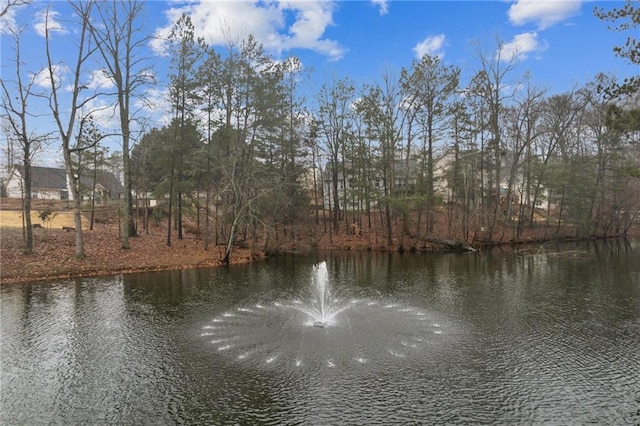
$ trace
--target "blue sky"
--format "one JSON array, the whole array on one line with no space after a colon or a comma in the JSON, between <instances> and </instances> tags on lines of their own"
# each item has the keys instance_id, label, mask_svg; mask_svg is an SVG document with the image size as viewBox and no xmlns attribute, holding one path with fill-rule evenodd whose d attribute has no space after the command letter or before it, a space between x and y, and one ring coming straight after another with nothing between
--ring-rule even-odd
<instances>
[{"instance_id":1,"label":"blue sky","mask_svg":"<svg viewBox=\"0 0 640 426\"><path fill-rule=\"evenodd\" d=\"M623 42L626 35L607 30L606 24L593 16L594 2L553 1L511 2L501 1L409 1L387 2L385 14L369 2L357 1L340 3L333 14L334 25L326 30L326 37L338 41L345 51L341 59L333 63L323 60L321 66L337 70L338 74L350 74L357 80L378 79L384 67L398 68L409 65L419 52L441 55L445 62L460 67L467 78L479 69L478 50L488 53L495 51L498 39L508 47L516 45L519 53L514 78L529 70L535 83L554 92L568 90L574 85L587 83L598 71L620 75L638 74L638 69L613 56L612 47ZM518 13L518 4L532 4ZM617 2L601 2L606 7L613 6Z\"/></svg>"},{"instance_id":2,"label":"blue sky","mask_svg":"<svg viewBox=\"0 0 640 426\"><path fill-rule=\"evenodd\" d=\"M384 69L398 72L424 53L441 56L444 62L462 68L463 84L479 69L478 53L495 54L498 39L503 43L503 58L515 55L516 67L510 77L515 81L528 71L534 84L555 94L589 82L599 71L622 77L638 74L638 68L613 55L612 47L623 43L627 35L606 29L608 25L593 16L593 8L597 5L606 9L623 6L621 1L539 0L495 1L311 1L215 1L193 0L148 1L145 23L149 33L161 37L149 46L149 56L161 84L154 89L158 102L162 102L162 83L167 61L162 55L162 39L183 11L191 15L198 34L214 45L225 43L224 29L241 39L251 32L276 59L292 54L300 58L304 66L314 70L312 82L317 86L325 79L348 76L357 84L379 81ZM38 34L44 8L50 6L61 29L55 35L54 55L62 64L69 59L74 31L66 22L71 16L67 2L35 0L31 6L11 9L0 24L3 32L1 45L2 75L11 76L12 49L5 30L12 25L24 26L26 30L23 40L25 69L34 74L44 67L43 40ZM3 135L0 140L7 143Z\"/></svg>"}]
</instances>

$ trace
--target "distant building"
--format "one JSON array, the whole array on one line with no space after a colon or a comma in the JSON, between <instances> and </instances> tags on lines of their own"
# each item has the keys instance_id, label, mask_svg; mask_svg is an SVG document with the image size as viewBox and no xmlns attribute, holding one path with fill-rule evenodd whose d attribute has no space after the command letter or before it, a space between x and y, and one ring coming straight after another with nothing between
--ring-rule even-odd
<instances>
[{"instance_id":1,"label":"distant building","mask_svg":"<svg viewBox=\"0 0 640 426\"><path fill-rule=\"evenodd\" d=\"M31 166L31 196L35 199L64 200L72 200L72 193L65 169ZM120 199L124 192L123 186L117 177L111 172L98 171L95 180L95 191L92 191L93 183L93 175L86 175L81 177L81 192L83 200L90 200L93 192L96 202L103 202ZM16 166L11 171L5 185L7 197L12 198L24 198L24 167Z\"/></svg>"},{"instance_id":2,"label":"distant building","mask_svg":"<svg viewBox=\"0 0 640 426\"><path fill-rule=\"evenodd\" d=\"M31 166L31 194L32 198L59 200L69 200L69 196L70 192L65 170L55 168L39 167ZM24 167L17 166L12 169L6 182L6 190L8 198L24 198Z\"/></svg>"},{"instance_id":3,"label":"distant building","mask_svg":"<svg viewBox=\"0 0 640 426\"><path fill-rule=\"evenodd\" d=\"M362 187L369 186L372 196L370 207L377 206L376 199L383 195L384 187L384 181L379 171L373 175L368 182L356 182L355 173L350 172L352 168L351 164L339 165L337 188L340 204L340 208L345 209L344 203L345 197L350 200L346 206L346 210L365 211L366 203L364 199L353 196L354 192L361 191ZM411 195L415 190L419 180L424 178L425 168L417 158L407 159L395 159L393 163L393 182L387 183L389 191L396 195L401 194ZM444 179L445 173L454 157L447 150L445 153L434 158L434 168L433 172L435 193L445 198L449 190L446 179ZM331 166L328 162L322 174L322 190L324 206L327 207L333 205L333 197L334 187ZM347 174L342 174L344 169Z\"/></svg>"}]
</instances>

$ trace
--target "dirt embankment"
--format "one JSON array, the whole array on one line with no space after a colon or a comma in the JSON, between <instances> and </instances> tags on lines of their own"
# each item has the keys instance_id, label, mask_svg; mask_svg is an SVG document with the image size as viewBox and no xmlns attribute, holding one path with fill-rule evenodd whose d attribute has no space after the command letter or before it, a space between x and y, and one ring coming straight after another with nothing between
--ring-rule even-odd
<instances>
[{"instance_id":1,"label":"dirt embankment","mask_svg":"<svg viewBox=\"0 0 640 426\"><path fill-rule=\"evenodd\" d=\"M191 233L181 240L173 238L171 246L167 246L165 228L151 227L148 233L143 230L137 237L129 239L130 249L122 249L115 207L103 212L93 230L89 230L87 216L83 217L84 258L78 259L75 255L75 235L72 213L60 202L37 200L32 213L33 235L33 253L25 256L22 229L23 220L19 200L2 199L0 213L0 284L72 277L157 270L220 266L224 247L211 245L209 250L204 250L204 242ZM231 263L247 263L261 256L246 249L238 249L232 254ZM51 211L48 219L43 221L40 216L41 211Z\"/></svg>"},{"instance_id":2,"label":"dirt embankment","mask_svg":"<svg viewBox=\"0 0 640 426\"><path fill-rule=\"evenodd\" d=\"M41 226L34 229L34 246L32 255L25 255L22 233L22 221L19 210L6 208L3 202L0 219L0 284L71 277L133 272L220 266L224 253L224 245L211 244L209 250L204 250L204 241L195 232L186 232L183 239L173 238L171 246L166 245L166 230L164 226L151 226L148 232L140 229L139 236L130 239L130 249L122 249L117 219L103 220L92 229L83 231L85 257L79 260L75 255L75 232L70 229L73 225L68 211L61 210L51 222L33 221ZM410 237L403 231L404 225L399 222L393 233L392 245L388 244L385 229L378 220L379 226L367 227L348 226L343 222L338 230L329 229L330 223L310 221L307 225L271 236L268 251L273 253L284 252L302 252L319 249L324 250L398 250L432 252L453 249L448 243L458 244L461 239L451 235L445 223L436 223L435 231L427 238ZM526 230L519 241L538 243L560 237L571 237L576 231L569 226L559 235L548 228L537 227ZM246 263L265 257L261 249L265 246L260 241L256 250L243 246L235 249L231 257L231 264ZM510 231L497 229L490 244L510 244ZM633 235L640 236L640 228L634 228ZM195 230L193 225L186 227L191 231ZM476 247L488 243L481 241Z\"/></svg>"},{"instance_id":3,"label":"dirt embankment","mask_svg":"<svg viewBox=\"0 0 640 426\"><path fill-rule=\"evenodd\" d=\"M34 229L34 246L32 255L23 254L24 246L21 229L1 229L0 234L0 283L23 282L59 278L145 271L220 266L223 253L223 246L213 247L205 251L203 242L190 235L181 240L175 239L170 247L166 245L166 236L157 229L148 234L144 233L137 237L129 239L130 249L122 249L118 229L107 226L98 226L93 230L84 232L84 245L85 257L79 260L75 255L75 232L70 230L39 228ZM250 262L260 256L246 249L237 249L232 255L231 264Z\"/></svg>"}]
</instances>

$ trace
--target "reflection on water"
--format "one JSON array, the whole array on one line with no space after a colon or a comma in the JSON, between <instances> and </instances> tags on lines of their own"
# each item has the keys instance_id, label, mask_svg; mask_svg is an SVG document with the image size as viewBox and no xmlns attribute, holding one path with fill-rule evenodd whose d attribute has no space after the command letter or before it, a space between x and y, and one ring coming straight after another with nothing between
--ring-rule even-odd
<instances>
[{"instance_id":1,"label":"reflection on water","mask_svg":"<svg viewBox=\"0 0 640 426\"><path fill-rule=\"evenodd\" d=\"M576 423L637 424L640 418L640 243L618 241L546 248L545 252L518 256L509 251L458 255L405 255L374 253L326 254L327 276L347 307L336 316L334 327L305 327L305 313L293 306L304 297L317 258L279 258L260 264L210 270L192 270L6 286L1 289L0 420L2 424L58 423L63 424L269 423L273 424L406 423Z\"/></svg>"}]
</instances>

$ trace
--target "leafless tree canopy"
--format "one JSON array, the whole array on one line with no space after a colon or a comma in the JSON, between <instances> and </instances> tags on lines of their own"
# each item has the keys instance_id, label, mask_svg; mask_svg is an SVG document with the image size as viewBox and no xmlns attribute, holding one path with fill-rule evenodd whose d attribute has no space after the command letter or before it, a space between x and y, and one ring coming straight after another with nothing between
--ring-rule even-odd
<instances>
[{"instance_id":1,"label":"leafless tree canopy","mask_svg":"<svg viewBox=\"0 0 640 426\"><path fill-rule=\"evenodd\" d=\"M0 7L0 17L4 16L8 13L10 8L29 4L31 3L31 0L3 0Z\"/></svg>"}]
</instances>

